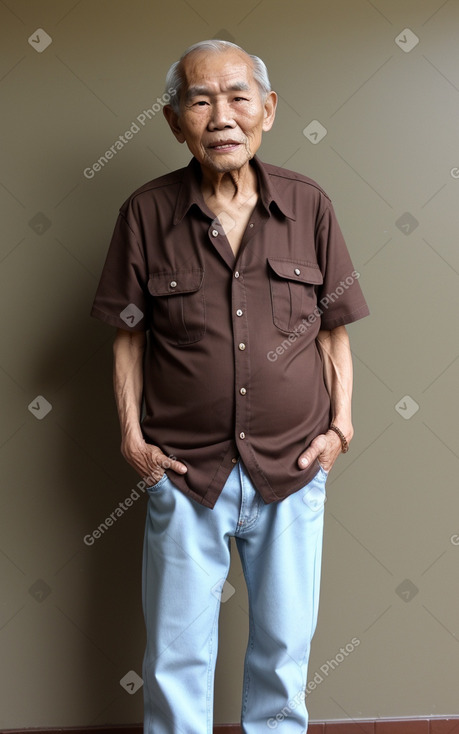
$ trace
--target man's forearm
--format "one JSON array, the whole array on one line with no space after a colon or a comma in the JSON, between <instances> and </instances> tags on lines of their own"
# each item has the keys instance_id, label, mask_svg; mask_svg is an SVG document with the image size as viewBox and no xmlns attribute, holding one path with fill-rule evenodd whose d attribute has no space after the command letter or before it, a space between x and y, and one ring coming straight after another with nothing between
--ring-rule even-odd
<instances>
[{"instance_id":1,"label":"man's forearm","mask_svg":"<svg viewBox=\"0 0 459 734\"><path fill-rule=\"evenodd\" d=\"M329 331L320 331L317 339L323 361L325 383L330 396L332 417L332 421L342 432L349 442L353 435L351 408L353 380L353 367L349 339L345 326L343 326Z\"/></svg>"},{"instance_id":2,"label":"man's forearm","mask_svg":"<svg viewBox=\"0 0 459 734\"><path fill-rule=\"evenodd\" d=\"M118 330L113 347L114 360L113 375L114 390L120 424L123 447L130 443L134 443L143 441L140 425L141 408L143 391L143 360L146 336L142 333L132 333L122 330Z\"/></svg>"},{"instance_id":3,"label":"man's forearm","mask_svg":"<svg viewBox=\"0 0 459 734\"><path fill-rule=\"evenodd\" d=\"M146 442L143 436L140 424L143 390L143 365L146 337L144 333L133 333L122 330L118 330L113 346L114 358L113 378L115 397L118 410L122 438L121 445L121 452L130 465L146 480L151 484L156 483L164 473L165 469L169 469L180 474L184 474L188 471L185 465L171 456L166 456L159 447Z\"/></svg>"}]
</instances>

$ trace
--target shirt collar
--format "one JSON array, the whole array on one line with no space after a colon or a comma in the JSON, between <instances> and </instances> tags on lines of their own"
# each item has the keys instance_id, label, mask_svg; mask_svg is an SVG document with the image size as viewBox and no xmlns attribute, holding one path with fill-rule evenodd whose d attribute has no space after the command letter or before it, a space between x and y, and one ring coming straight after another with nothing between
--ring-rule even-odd
<instances>
[{"instance_id":1,"label":"shirt collar","mask_svg":"<svg viewBox=\"0 0 459 734\"><path fill-rule=\"evenodd\" d=\"M204 201L200 187L201 171L199 162L193 157L184 172L177 200L173 221L174 225L178 224L193 205L197 205L203 213L210 216L210 212ZM269 215L272 203L276 206L283 215L292 220L296 219L295 215L279 191L275 188L265 167L266 166L255 155L251 162L257 173L259 185L260 201Z\"/></svg>"}]
</instances>

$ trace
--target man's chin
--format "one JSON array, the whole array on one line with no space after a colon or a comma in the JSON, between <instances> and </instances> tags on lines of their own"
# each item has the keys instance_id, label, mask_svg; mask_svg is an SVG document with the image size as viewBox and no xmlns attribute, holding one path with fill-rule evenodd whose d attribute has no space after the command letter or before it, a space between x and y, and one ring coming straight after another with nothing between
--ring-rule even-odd
<instances>
[{"instance_id":1,"label":"man's chin","mask_svg":"<svg viewBox=\"0 0 459 734\"><path fill-rule=\"evenodd\" d=\"M212 171L220 173L224 173L239 170L249 162L250 158L246 150L244 153L239 152L216 156L210 155L206 155L205 160L201 160L201 164L205 166Z\"/></svg>"}]
</instances>

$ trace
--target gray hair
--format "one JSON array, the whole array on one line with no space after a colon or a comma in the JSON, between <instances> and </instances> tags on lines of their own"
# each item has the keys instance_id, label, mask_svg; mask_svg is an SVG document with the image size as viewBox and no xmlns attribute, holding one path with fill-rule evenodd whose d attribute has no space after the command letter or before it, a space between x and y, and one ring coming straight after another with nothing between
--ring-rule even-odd
<instances>
[{"instance_id":1,"label":"gray hair","mask_svg":"<svg viewBox=\"0 0 459 734\"><path fill-rule=\"evenodd\" d=\"M178 115L180 108L180 98L183 81L180 65L185 58L189 54L196 51L207 51L215 53L222 53L230 49L236 49L244 53L252 60L253 68L253 76L259 88L262 99L264 100L271 90L267 68L264 62L257 56L249 54L239 46L231 42L222 40L216 40L212 39L199 42L189 47L182 55L179 60L172 64L167 73L165 86L170 100L170 105ZM174 90L173 95L170 90Z\"/></svg>"}]
</instances>

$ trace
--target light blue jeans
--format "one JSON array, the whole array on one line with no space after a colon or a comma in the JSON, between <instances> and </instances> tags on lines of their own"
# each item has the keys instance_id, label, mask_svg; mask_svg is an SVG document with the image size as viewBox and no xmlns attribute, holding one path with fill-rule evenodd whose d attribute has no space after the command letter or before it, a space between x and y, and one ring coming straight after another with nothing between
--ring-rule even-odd
<instances>
[{"instance_id":1,"label":"light blue jeans","mask_svg":"<svg viewBox=\"0 0 459 734\"><path fill-rule=\"evenodd\" d=\"M281 502L266 504L254 487L240 460L233 469L213 510L198 504L178 490L166 475L148 491L149 496L145 535L143 569L143 601L147 638L143 669L145 708L144 734L212 734L214 675L218 642L218 619L220 604L232 590L225 584L230 562L230 538L235 537L247 586L249 603L249 639L245 659L241 724L244 734L263 734L275 730L283 734L306 734L307 714L304 698L310 645L317 621L321 562L326 473L321 469L310 483Z\"/></svg>"}]
</instances>

